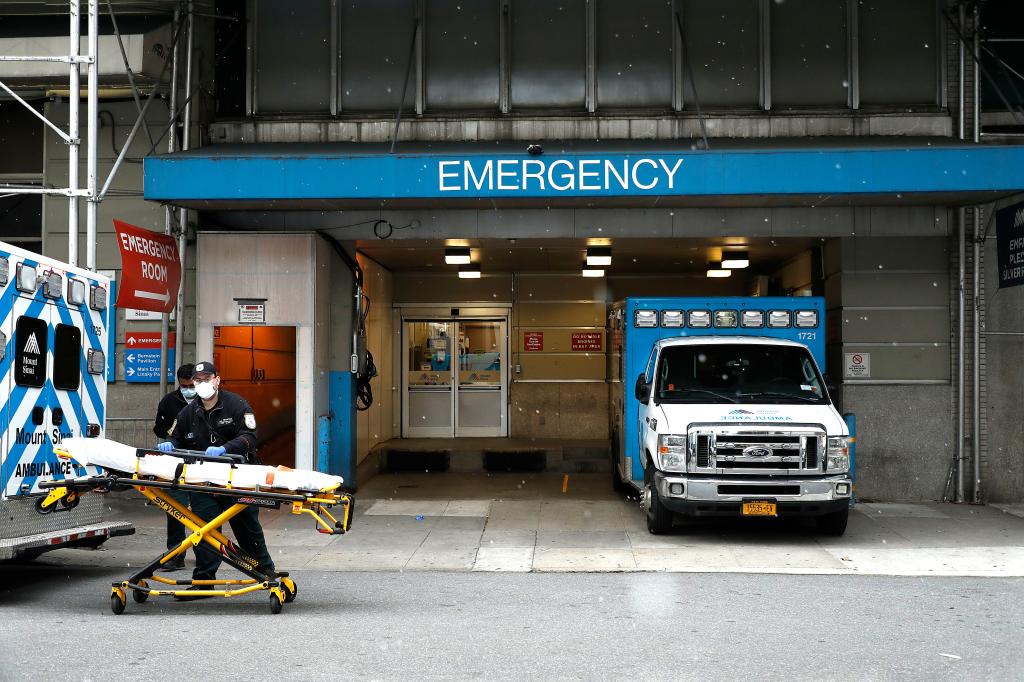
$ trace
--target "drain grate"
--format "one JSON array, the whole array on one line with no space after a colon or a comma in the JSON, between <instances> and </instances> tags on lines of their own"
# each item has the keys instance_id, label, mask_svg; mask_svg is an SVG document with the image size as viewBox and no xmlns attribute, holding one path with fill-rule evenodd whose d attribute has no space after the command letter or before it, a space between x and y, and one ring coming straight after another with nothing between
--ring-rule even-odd
<instances>
[{"instance_id":1,"label":"drain grate","mask_svg":"<svg viewBox=\"0 0 1024 682\"><path fill-rule=\"evenodd\" d=\"M421 473L425 472L429 473L446 472L450 467L450 454L446 451L419 451L387 450L380 455L380 472L385 473L408 473L412 472Z\"/></svg>"},{"instance_id":2,"label":"drain grate","mask_svg":"<svg viewBox=\"0 0 1024 682\"><path fill-rule=\"evenodd\" d=\"M541 450L507 451L490 451L486 450L483 452L484 470L490 472L520 472L524 473L543 472L546 467L546 453Z\"/></svg>"}]
</instances>

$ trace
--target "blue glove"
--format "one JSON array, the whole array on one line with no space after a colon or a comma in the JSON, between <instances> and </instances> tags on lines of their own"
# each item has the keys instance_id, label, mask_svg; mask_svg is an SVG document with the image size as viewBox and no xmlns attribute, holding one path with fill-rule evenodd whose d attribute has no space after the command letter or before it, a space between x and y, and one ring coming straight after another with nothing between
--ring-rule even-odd
<instances>
[{"instance_id":1,"label":"blue glove","mask_svg":"<svg viewBox=\"0 0 1024 682\"><path fill-rule=\"evenodd\" d=\"M173 443L169 441L164 441L166 442L161 442L157 444L157 450L164 452L171 452L175 449Z\"/></svg>"},{"instance_id":2,"label":"blue glove","mask_svg":"<svg viewBox=\"0 0 1024 682\"><path fill-rule=\"evenodd\" d=\"M221 446L211 446L206 449L205 454L209 456L223 456L226 451L225 447Z\"/></svg>"}]
</instances>

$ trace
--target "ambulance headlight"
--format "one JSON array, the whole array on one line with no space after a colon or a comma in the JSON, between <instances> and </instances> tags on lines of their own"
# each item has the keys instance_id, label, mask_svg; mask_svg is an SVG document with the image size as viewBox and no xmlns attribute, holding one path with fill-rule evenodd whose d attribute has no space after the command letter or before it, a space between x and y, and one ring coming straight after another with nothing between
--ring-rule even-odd
<instances>
[{"instance_id":1,"label":"ambulance headlight","mask_svg":"<svg viewBox=\"0 0 1024 682\"><path fill-rule=\"evenodd\" d=\"M742 312L741 319L741 326L745 328L759 328L764 326L764 315L763 311L747 310Z\"/></svg>"},{"instance_id":2,"label":"ambulance headlight","mask_svg":"<svg viewBox=\"0 0 1024 682\"><path fill-rule=\"evenodd\" d=\"M658 436L658 451L662 470L672 472L683 472L686 468L686 462L687 440L686 436L680 435L671 435L663 434Z\"/></svg>"},{"instance_id":3,"label":"ambulance headlight","mask_svg":"<svg viewBox=\"0 0 1024 682\"><path fill-rule=\"evenodd\" d=\"M661 312L661 326L667 328L679 328L683 326L684 318L683 311L679 310L665 310Z\"/></svg>"},{"instance_id":4,"label":"ambulance headlight","mask_svg":"<svg viewBox=\"0 0 1024 682\"><path fill-rule=\"evenodd\" d=\"M26 293L35 293L37 282L37 276L36 267L23 263L18 265L17 270L17 277L16 286L19 291Z\"/></svg>"},{"instance_id":5,"label":"ambulance headlight","mask_svg":"<svg viewBox=\"0 0 1024 682\"><path fill-rule=\"evenodd\" d=\"M69 278L68 285L68 300L71 305L80 306L86 303L86 283L81 280Z\"/></svg>"},{"instance_id":6,"label":"ambulance headlight","mask_svg":"<svg viewBox=\"0 0 1024 682\"><path fill-rule=\"evenodd\" d=\"M658 321L658 313L654 310L637 310L635 313L635 317L634 321L635 327L642 327L644 328L657 327Z\"/></svg>"},{"instance_id":7,"label":"ambulance headlight","mask_svg":"<svg viewBox=\"0 0 1024 682\"><path fill-rule=\"evenodd\" d=\"M845 473L849 471L849 446L850 438L845 437L829 437L827 442L826 465L826 473Z\"/></svg>"},{"instance_id":8,"label":"ambulance headlight","mask_svg":"<svg viewBox=\"0 0 1024 682\"><path fill-rule=\"evenodd\" d=\"M102 374L105 368L105 355L102 350L94 349L88 349L87 368L89 373L96 375Z\"/></svg>"},{"instance_id":9,"label":"ambulance headlight","mask_svg":"<svg viewBox=\"0 0 1024 682\"><path fill-rule=\"evenodd\" d=\"M818 326L818 315L817 311L811 310L796 311L796 327L803 328L813 328Z\"/></svg>"},{"instance_id":10,"label":"ambulance headlight","mask_svg":"<svg viewBox=\"0 0 1024 682\"><path fill-rule=\"evenodd\" d=\"M737 327L738 317L737 311L733 310L719 310L715 312L715 317L714 324L716 328L733 328Z\"/></svg>"},{"instance_id":11,"label":"ambulance headlight","mask_svg":"<svg viewBox=\"0 0 1024 682\"><path fill-rule=\"evenodd\" d=\"M9 260L5 257L0 257L0 286L6 285L9 279Z\"/></svg>"},{"instance_id":12,"label":"ambulance headlight","mask_svg":"<svg viewBox=\"0 0 1024 682\"><path fill-rule=\"evenodd\" d=\"M96 286L92 286L90 290L90 307L95 310L100 311L106 310L107 306L107 291L102 287Z\"/></svg>"},{"instance_id":13,"label":"ambulance headlight","mask_svg":"<svg viewBox=\"0 0 1024 682\"><path fill-rule=\"evenodd\" d=\"M44 281L43 290L44 296L51 299L60 299L63 287L63 278L60 273L51 271L46 274Z\"/></svg>"},{"instance_id":14,"label":"ambulance headlight","mask_svg":"<svg viewBox=\"0 0 1024 682\"><path fill-rule=\"evenodd\" d=\"M694 310L689 311L688 322L690 328L707 328L711 326L711 313L707 310Z\"/></svg>"},{"instance_id":15,"label":"ambulance headlight","mask_svg":"<svg viewBox=\"0 0 1024 682\"><path fill-rule=\"evenodd\" d=\"M775 310L769 311L768 318L768 327L773 328L785 328L791 326L791 312L786 310Z\"/></svg>"}]
</instances>

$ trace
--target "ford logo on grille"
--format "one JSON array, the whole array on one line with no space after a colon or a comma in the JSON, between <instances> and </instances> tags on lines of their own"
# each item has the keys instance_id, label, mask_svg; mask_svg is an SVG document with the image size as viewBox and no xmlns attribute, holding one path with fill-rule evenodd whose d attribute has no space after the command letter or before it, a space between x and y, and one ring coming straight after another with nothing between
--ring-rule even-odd
<instances>
[{"instance_id":1,"label":"ford logo on grille","mask_svg":"<svg viewBox=\"0 0 1024 682\"><path fill-rule=\"evenodd\" d=\"M764 446L752 446L744 449L743 454L744 456L753 457L765 457L770 456L774 453L771 448Z\"/></svg>"}]
</instances>

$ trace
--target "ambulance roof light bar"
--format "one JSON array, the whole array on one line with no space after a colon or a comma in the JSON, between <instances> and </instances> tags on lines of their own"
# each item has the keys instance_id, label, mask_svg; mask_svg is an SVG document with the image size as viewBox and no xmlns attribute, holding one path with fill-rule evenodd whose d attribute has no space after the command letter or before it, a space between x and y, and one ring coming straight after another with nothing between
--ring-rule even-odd
<instances>
[{"instance_id":1,"label":"ambulance roof light bar","mask_svg":"<svg viewBox=\"0 0 1024 682\"><path fill-rule=\"evenodd\" d=\"M71 305L80 306L86 304L86 283L82 280L68 277L68 301Z\"/></svg>"},{"instance_id":2,"label":"ambulance roof light bar","mask_svg":"<svg viewBox=\"0 0 1024 682\"><path fill-rule=\"evenodd\" d=\"M655 310L636 310L634 317L634 326L640 328L650 328L657 327L658 323L658 312Z\"/></svg>"},{"instance_id":3,"label":"ambulance roof light bar","mask_svg":"<svg viewBox=\"0 0 1024 682\"><path fill-rule=\"evenodd\" d=\"M17 266L16 282L16 286L19 291L26 293L35 293L37 285L37 274L35 266L22 263Z\"/></svg>"},{"instance_id":4,"label":"ambulance roof light bar","mask_svg":"<svg viewBox=\"0 0 1024 682\"><path fill-rule=\"evenodd\" d=\"M5 257L0 257L0 286L6 285L9 279L9 260Z\"/></svg>"}]
</instances>

